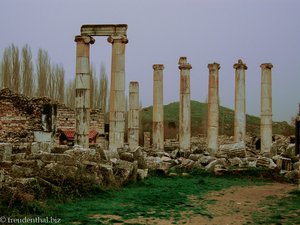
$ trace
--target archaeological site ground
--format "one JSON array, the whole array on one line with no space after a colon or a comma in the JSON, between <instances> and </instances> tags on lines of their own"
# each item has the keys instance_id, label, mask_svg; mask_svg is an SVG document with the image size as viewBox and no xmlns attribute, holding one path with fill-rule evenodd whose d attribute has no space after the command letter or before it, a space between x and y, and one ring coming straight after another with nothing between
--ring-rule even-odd
<instances>
[{"instance_id":1,"label":"archaeological site ground","mask_svg":"<svg viewBox=\"0 0 300 225\"><path fill-rule=\"evenodd\" d=\"M219 72L221 65L216 62L208 62L207 69L208 80L207 103L202 103L191 100L191 90L190 75L192 68L187 56L178 56L178 74L180 78L180 84L178 88L179 101L166 105L164 101L164 64L154 64L150 69L153 74L153 91L153 103L151 107L140 108L140 81L131 81L125 94L125 61L128 24L89 24L81 26L80 34L75 36L76 56L76 69L73 108L49 97L37 96L28 96L13 89L4 79L0 92L0 224L141 224L300 224L300 163L299 159L300 127L300 111L291 125L286 122L274 122L272 118L272 72L273 64L269 62L260 62L261 82L257 87L261 93L260 108L260 118L246 114L246 73L248 68L242 58L233 63L233 73L235 78L234 110L220 106L219 85ZM92 85L90 61L90 49L98 36L106 37L112 48L109 108L107 112L100 108L92 105Z\"/></svg>"}]
</instances>

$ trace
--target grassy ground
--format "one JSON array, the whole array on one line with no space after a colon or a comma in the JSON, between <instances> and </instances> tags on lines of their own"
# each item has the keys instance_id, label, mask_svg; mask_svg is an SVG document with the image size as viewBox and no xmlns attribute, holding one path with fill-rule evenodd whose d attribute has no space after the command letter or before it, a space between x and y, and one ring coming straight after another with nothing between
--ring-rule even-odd
<instances>
[{"instance_id":1,"label":"grassy ground","mask_svg":"<svg viewBox=\"0 0 300 225\"><path fill-rule=\"evenodd\" d=\"M220 190L235 185L243 186L245 185L262 184L262 181L235 177L212 177L205 174L195 174L190 176L164 177L154 176L144 181L133 184L120 190L105 192L89 197L79 199L63 204L53 204L47 211L46 216L50 216L63 219L63 224L70 224L73 222L80 224L104 224L104 220L97 218L93 218L93 215L116 215L119 219L106 220L105 224L111 224L134 218L142 217L147 218L172 219L175 223L181 219L184 212L185 217L197 214L208 217L213 216L206 210L205 205L209 203L204 200L204 195L211 191ZM203 200L203 204L194 204L190 197L197 200Z\"/></svg>"},{"instance_id":2,"label":"grassy ground","mask_svg":"<svg viewBox=\"0 0 300 225\"><path fill-rule=\"evenodd\" d=\"M269 196L266 200L261 203L261 209L253 214L253 221L257 224L280 224L291 225L300 224L300 191L295 190L295 191L289 193L287 197L280 199L276 196Z\"/></svg>"}]
</instances>

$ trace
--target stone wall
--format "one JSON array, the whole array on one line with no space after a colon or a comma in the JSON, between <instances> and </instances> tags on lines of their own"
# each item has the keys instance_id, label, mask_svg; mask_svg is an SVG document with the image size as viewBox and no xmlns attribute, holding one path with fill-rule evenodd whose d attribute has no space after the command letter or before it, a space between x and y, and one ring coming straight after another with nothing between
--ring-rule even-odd
<instances>
[{"instance_id":1,"label":"stone wall","mask_svg":"<svg viewBox=\"0 0 300 225\"><path fill-rule=\"evenodd\" d=\"M46 123L52 123L52 116L47 115L47 113L51 113L54 111L48 112L45 110L47 105L51 104L51 100L47 98L29 98L23 95L17 94L6 88L0 91L0 142L32 142L34 137L33 132L34 131L51 131L52 126Z\"/></svg>"}]
</instances>

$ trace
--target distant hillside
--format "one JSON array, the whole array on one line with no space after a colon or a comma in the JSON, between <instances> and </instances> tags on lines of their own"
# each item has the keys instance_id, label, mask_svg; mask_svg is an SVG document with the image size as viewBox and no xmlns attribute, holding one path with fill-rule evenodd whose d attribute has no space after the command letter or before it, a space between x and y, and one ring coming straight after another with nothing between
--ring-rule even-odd
<instances>
[{"instance_id":1,"label":"distant hillside","mask_svg":"<svg viewBox=\"0 0 300 225\"><path fill-rule=\"evenodd\" d=\"M192 120L191 124L192 128L192 136L196 136L200 134L207 134L207 103L203 103L196 101L191 100L191 114ZM165 136L167 138L175 138L178 132L179 122L179 102L175 102L164 106ZM224 134L232 136L234 131L234 111L228 108L220 106L220 110L219 129L220 134ZM246 120L246 126L247 132L251 133L255 135L259 136L260 130L260 118L255 116L247 115ZM280 134L289 135L294 134L294 130L288 123L284 121L285 122L273 122L273 134ZM152 111L153 109L151 105L150 107L143 108L142 113L142 122L144 131L152 131Z\"/></svg>"}]
</instances>

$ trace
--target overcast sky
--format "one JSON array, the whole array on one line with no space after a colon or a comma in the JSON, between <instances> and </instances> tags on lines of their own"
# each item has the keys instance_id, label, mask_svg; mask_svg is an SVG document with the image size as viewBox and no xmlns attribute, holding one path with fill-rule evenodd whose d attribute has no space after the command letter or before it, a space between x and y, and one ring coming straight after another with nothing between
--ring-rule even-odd
<instances>
[{"instance_id":1,"label":"overcast sky","mask_svg":"<svg viewBox=\"0 0 300 225\"><path fill-rule=\"evenodd\" d=\"M260 64L269 62L273 64L273 119L277 121L285 120L289 122L291 117L297 113L300 94L300 0L143 0L79 0L0 0L0 56L2 56L4 49L13 43L20 47L28 43L33 53L33 59L36 60L38 47L48 51L52 62L64 65L67 80L73 79L75 75L76 44L73 36L80 34L80 27L84 24L128 24L128 36L129 42L126 46L126 83L127 93L129 81L140 81L140 99L144 107L152 104L153 64L164 64L164 104L179 100L179 77L178 60L180 56L186 56L192 66L191 75L191 96L193 100L204 102L207 97L208 89L208 63L218 62L222 66L219 72L220 80L220 99L221 105L234 109L234 72L233 65L240 58L247 64L248 68L246 72L246 91L247 113L258 116L260 112L260 83L261 75ZM96 38L95 44L91 46L91 60L98 74L100 70L100 63L103 62L110 77L111 56L111 46L105 38Z\"/></svg>"}]
</instances>

